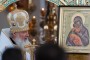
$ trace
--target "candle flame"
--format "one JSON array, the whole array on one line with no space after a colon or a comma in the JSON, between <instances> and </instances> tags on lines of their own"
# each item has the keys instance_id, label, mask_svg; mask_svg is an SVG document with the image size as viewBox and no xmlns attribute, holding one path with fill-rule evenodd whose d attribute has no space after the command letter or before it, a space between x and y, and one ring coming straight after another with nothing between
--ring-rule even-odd
<instances>
[{"instance_id":1,"label":"candle flame","mask_svg":"<svg viewBox=\"0 0 90 60\"><path fill-rule=\"evenodd\" d=\"M44 11L44 8L42 8L42 11Z\"/></svg>"},{"instance_id":2,"label":"candle flame","mask_svg":"<svg viewBox=\"0 0 90 60\"><path fill-rule=\"evenodd\" d=\"M33 16L34 19L37 17Z\"/></svg>"}]
</instances>

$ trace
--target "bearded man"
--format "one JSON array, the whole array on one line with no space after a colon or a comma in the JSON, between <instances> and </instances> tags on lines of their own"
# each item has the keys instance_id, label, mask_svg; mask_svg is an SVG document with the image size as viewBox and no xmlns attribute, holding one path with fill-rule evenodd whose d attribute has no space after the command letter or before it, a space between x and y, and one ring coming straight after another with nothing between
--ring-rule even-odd
<instances>
[{"instance_id":1,"label":"bearded man","mask_svg":"<svg viewBox=\"0 0 90 60\"><path fill-rule=\"evenodd\" d=\"M0 50L1 54L0 54L1 56L3 52L6 48L11 47L15 47L16 46L20 48L24 51L25 55L24 53L25 56L25 59L27 60L31 60L32 59L31 56L31 52L32 48L31 50L29 46L31 45L31 44L28 38L29 36L28 32L29 28L28 24L29 20L29 16L27 12L24 10L15 9L14 11L10 12L7 16L8 21L10 25L10 28L8 28L2 29L0 39Z\"/></svg>"}]
</instances>

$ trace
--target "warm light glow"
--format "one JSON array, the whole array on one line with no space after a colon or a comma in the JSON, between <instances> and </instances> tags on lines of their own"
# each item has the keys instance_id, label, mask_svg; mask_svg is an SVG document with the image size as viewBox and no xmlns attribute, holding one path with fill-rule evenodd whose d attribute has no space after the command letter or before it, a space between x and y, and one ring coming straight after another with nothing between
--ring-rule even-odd
<instances>
[{"instance_id":1,"label":"warm light glow","mask_svg":"<svg viewBox=\"0 0 90 60\"><path fill-rule=\"evenodd\" d=\"M46 25L45 24L44 29L48 29L48 26Z\"/></svg>"},{"instance_id":2,"label":"warm light glow","mask_svg":"<svg viewBox=\"0 0 90 60\"><path fill-rule=\"evenodd\" d=\"M43 11L46 9L42 8L42 12Z\"/></svg>"},{"instance_id":3,"label":"warm light glow","mask_svg":"<svg viewBox=\"0 0 90 60\"><path fill-rule=\"evenodd\" d=\"M41 11L41 16L43 16L44 17L46 13L45 10L45 8L42 8Z\"/></svg>"},{"instance_id":4,"label":"warm light glow","mask_svg":"<svg viewBox=\"0 0 90 60\"><path fill-rule=\"evenodd\" d=\"M15 8L13 6L9 8L12 10Z\"/></svg>"},{"instance_id":5,"label":"warm light glow","mask_svg":"<svg viewBox=\"0 0 90 60\"><path fill-rule=\"evenodd\" d=\"M34 42L37 40L33 39L33 43Z\"/></svg>"},{"instance_id":6,"label":"warm light glow","mask_svg":"<svg viewBox=\"0 0 90 60\"><path fill-rule=\"evenodd\" d=\"M55 25L54 28L54 30L57 30L57 25Z\"/></svg>"},{"instance_id":7,"label":"warm light glow","mask_svg":"<svg viewBox=\"0 0 90 60\"><path fill-rule=\"evenodd\" d=\"M34 19L37 17L33 16L33 20Z\"/></svg>"}]
</instances>

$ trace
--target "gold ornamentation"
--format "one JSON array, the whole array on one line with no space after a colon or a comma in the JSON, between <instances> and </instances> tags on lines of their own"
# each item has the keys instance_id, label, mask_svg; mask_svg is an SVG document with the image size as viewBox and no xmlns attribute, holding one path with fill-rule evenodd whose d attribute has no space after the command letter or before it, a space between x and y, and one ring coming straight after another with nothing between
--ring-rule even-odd
<instances>
[{"instance_id":1,"label":"gold ornamentation","mask_svg":"<svg viewBox=\"0 0 90 60\"><path fill-rule=\"evenodd\" d=\"M6 8L2 5L0 5L0 12L4 10Z\"/></svg>"},{"instance_id":2,"label":"gold ornamentation","mask_svg":"<svg viewBox=\"0 0 90 60\"><path fill-rule=\"evenodd\" d=\"M7 17L10 25L11 32L17 32L29 30L28 21L29 21L29 17L28 13L24 10L19 10L17 9L9 13Z\"/></svg>"}]
</instances>

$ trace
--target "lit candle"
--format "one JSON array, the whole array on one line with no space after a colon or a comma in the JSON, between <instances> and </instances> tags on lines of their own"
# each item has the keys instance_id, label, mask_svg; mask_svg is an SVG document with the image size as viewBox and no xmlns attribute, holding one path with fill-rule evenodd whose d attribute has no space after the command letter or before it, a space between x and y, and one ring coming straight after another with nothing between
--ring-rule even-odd
<instances>
[{"instance_id":1,"label":"lit candle","mask_svg":"<svg viewBox=\"0 0 90 60\"><path fill-rule=\"evenodd\" d=\"M57 31L57 25L55 25L54 28L55 31Z\"/></svg>"},{"instance_id":2,"label":"lit candle","mask_svg":"<svg viewBox=\"0 0 90 60\"><path fill-rule=\"evenodd\" d=\"M34 19L37 17L33 16L33 20Z\"/></svg>"},{"instance_id":3,"label":"lit candle","mask_svg":"<svg viewBox=\"0 0 90 60\"><path fill-rule=\"evenodd\" d=\"M42 11L44 11L44 8L42 8Z\"/></svg>"},{"instance_id":4,"label":"lit candle","mask_svg":"<svg viewBox=\"0 0 90 60\"><path fill-rule=\"evenodd\" d=\"M45 30L48 29L48 25L45 25L44 28Z\"/></svg>"},{"instance_id":5,"label":"lit candle","mask_svg":"<svg viewBox=\"0 0 90 60\"><path fill-rule=\"evenodd\" d=\"M41 10L41 16L45 16L45 9L43 7Z\"/></svg>"},{"instance_id":6,"label":"lit candle","mask_svg":"<svg viewBox=\"0 0 90 60\"><path fill-rule=\"evenodd\" d=\"M36 16L33 16L31 21L32 21L33 26L37 25L36 24Z\"/></svg>"},{"instance_id":7,"label":"lit candle","mask_svg":"<svg viewBox=\"0 0 90 60\"><path fill-rule=\"evenodd\" d=\"M34 16L33 15L32 20L35 20L37 18Z\"/></svg>"}]
</instances>

